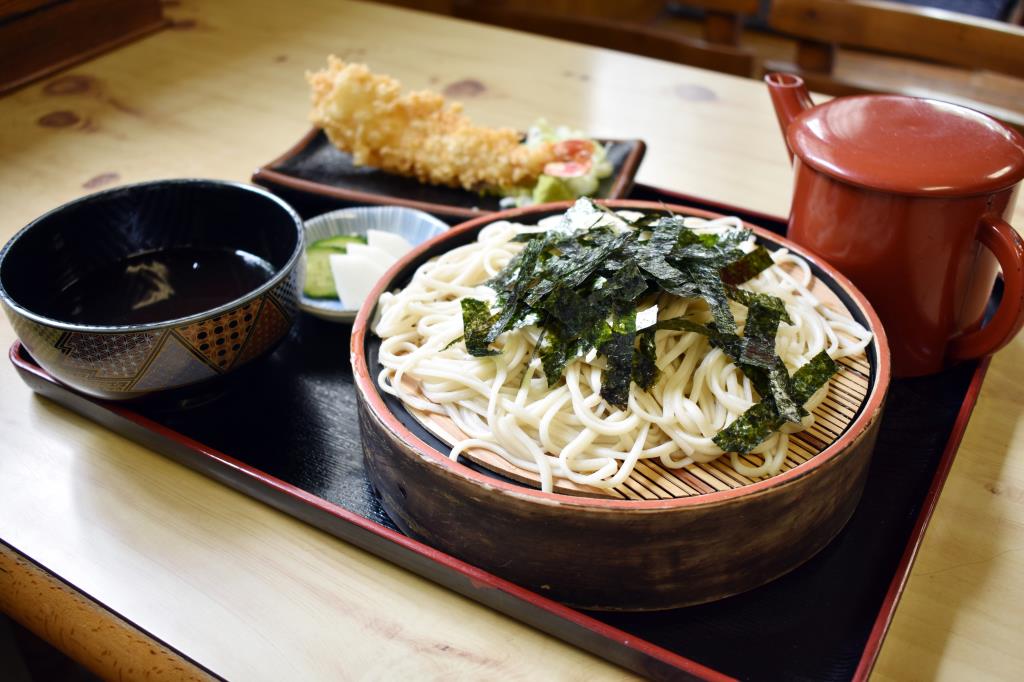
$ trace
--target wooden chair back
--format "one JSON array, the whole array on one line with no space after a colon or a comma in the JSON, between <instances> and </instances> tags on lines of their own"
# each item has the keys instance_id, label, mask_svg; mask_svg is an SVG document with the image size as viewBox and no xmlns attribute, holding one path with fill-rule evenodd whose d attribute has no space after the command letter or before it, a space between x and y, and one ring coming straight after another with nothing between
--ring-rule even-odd
<instances>
[{"instance_id":1,"label":"wooden chair back","mask_svg":"<svg viewBox=\"0 0 1024 682\"><path fill-rule=\"evenodd\" d=\"M664 0L623 0L616 2L597 0L550 0L540 3L529 0L454 0L453 11L454 16L572 41L748 77L756 74L755 53L740 46L741 14L756 12L758 0L696 0L686 3L706 9L703 40L689 37L656 24L665 6Z\"/></svg>"},{"instance_id":2,"label":"wooden chair back","mask_svg":"<svg viewBox=\"0 0 1024 682\"><path fill-rule=\"evenodd\" d=\"M812 89L830 94L841 95L877 90L855 79L855 74L841 75L834 70L837 46L958 67L965 71L948 70L948 84L933 78L923 90L907 78L908 87L892 89L907 94L928 95L959 102L982 110L1019 127L1024 124L1024 99L1018 110L998 105L986 106L984 89L957 86L972 80L972 72L989 71L1024 78L1024 28L1007 23L977 18L964 14L871 0L773 0L769 21L773 29L797 38L796 64L765 63L765 70L783 70L801 75ZM965 98L957 92L970 91Z\"/></svg>"}]
</instances>

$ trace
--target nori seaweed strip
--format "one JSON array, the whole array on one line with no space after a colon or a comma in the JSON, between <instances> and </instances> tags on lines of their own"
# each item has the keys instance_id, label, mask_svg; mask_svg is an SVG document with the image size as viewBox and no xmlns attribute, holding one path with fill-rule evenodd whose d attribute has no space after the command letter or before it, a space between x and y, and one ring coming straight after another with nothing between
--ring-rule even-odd
<instances>
[{"instance_id":1,"label":"nori seaweed strip","mask_svg":"<svg viewBox=\"0 0 1024 682\"><path fill-rule=\"evenodd\" d=\"M780 321L789 324L793 323L786 310L784 301L777 297L767 294L763 294L752 292L733 286L728 286L726 289L729 298L749 308L756 305L766 309L778 312Z\"/></svg>"},{"instance_id":2,"label":"nori seaweed strip","mask_svg":"<svg viewBox=\"0 0 1024 682\"><path fill-rule=\"evenodd\" d=\"M635 238L635 233L622 233L621 235L611 236L597 243L592 248L586 249L570 257L555 257L545 263L543 278L532 287L526 299L528 305L535 306L558 285L570 288L577 287L593 274L607 257Z\"/></svg>"},{"instance_id":3,"label":"nori seaweed strip","mask_svg":"<svg viewBox=\"0 0 1024 682\"><path fill-rule=\"evenodd\" d=\"M742 259L745 254L739 247L750 238L751 232L747 230L732 230L719 235L709 233L701 234L689 228L682 227L676 242L669 256L670 261L698 260L706 264L717 264L720 268ZM681 226L683 221L678 221Z\"/></svg>"},{"instance_id":4,"label":"nori seaweed strip","mask_svg":"<svg viewBox=\"0 0 1024 682\"><path fill-rule=\"evenodd\" d=\"M580 339L577 346L578 350L577 354L581 354L587 352L592 348L599 349L606 341L610 339L613 333L612 326L606 321L602 319L584 334Z\"/></svg>"},{"instance_id":5,"label":"nori seaweed strip","mask_svg":"<svg viewBox=\"0 0 1024 682\"><path fill-rule=\"evenodd\" d=\"M609 404L623 409L627 407L632 374L636 335L635 322L635 310L623 309L618 312L612 328L611 337L599 346L599 352L605 356L607 364L602 376L601 395Z\"/></svg>"},{"instance_id":6,"label":"nori seaweed strip","mask_svg":"<svg viewBox=\"0 0 1024 682\"><path fill-rule=\"evenodd\" d=\"M657 224L656 228L666 230L672 227L678 230L666 261L680 272L696 287L696 295L708 302L716 327L724 333L736 333L736 323L727 302L728 296L719 271L728 264L741 258L743 254L728 240L712 234L699 234L683 226L683 220L664 220Z\"/></svg>"},{"instance_id":7,"label":"nori seaweed strip","mask_svg":"<svg viewBox=\"0 0 1024 682\"><path fill-rule=\"evenodd\" d=\"M553 387L561 378L568 362L576 356L577 340L565 338L549 330L545 330L542 337L540 356L548 387Z\"/></svg>"},{"instance_id":8,"label":"nori seaweed strip","mask_svg":"<svg viewBox=\"0 0 1024 682\"><path fill-rule=\"evenodd\" d=\"M697 285L684 273L677 268L667 263L662 255L649 253L645 250L636 252L635 261L642 270L653 279L667 292L683 298L694 298L700 295Z\"/></svg>"},{"instance_id":9,"label":"nori seaweed strip","mask_svg":"<svg viewBox=\"0 0 1024 682\"><path fill-rule=\"evenodd\" d=\"M667 257L672 262L685 262L694 260L712 264L722 264L737 259L738 255L725 253L719 246L718 236L711 234L700 234L691 229L683 227L680 220L676 239Z\"/></svg>"},{"instance_id":10,"label":"nori seaweed strip","mask_svg":"<svg viewBox=\"0 0 1024 682\"><path fill-rule=\"evenodd\" d=\"M492 325L494 319L487 303L473 298L463 298L461 302L465 338L467 351L472 355L478 357L497 355L498 351L489 349L487 335Z\"/></svg>"},{"instance_id":11,"label":"nori seaweed strip","mask_svg":"<svg viewBox=\"0 0 1024 682\"><path fill-rule=\"evenodd\" d=\"M630 259L600 288L595 291L592 297L592 303L597 305L599 301L609 301L615 303L622 303L633 302L645 293L648 288L647 280L641 273L635 261Z\"/></svg>"},{"instance_id":12,"label":"nori seaweed strip","mask_svg":"<svg viewBox=\"0 0 1024 682\"><path fill-rule=\"evenodd\" d=\"M739 250L741 245L745 242L749 240L752 235L752 231L744 227L739 229L729 230L718 237L718 243L720 247L726 250Z\"/></svg>"},{"instance_id":13,"label":"nori seaweed strip","mask_svg":"<svg viewBox=\"0 0 1024 682\"><path fill-rule=\"evenodd\" d=\"M776 395L787 416L797 417L794 421L798 421L803 416L799 409L793 407L792 391L788 383L788 373L782 360L776 356L768 368L746 363L741 360L748 340L735 334L724 334L710 325L705 325L680 317L660 321L655 325L655 329L666 329L695 332L707 337L712 345L722 349L750 381L759 394L765 399L771 398L774 406Z\"/></svg>"},{"instance_id":14,"label":"nori seaweed strip","mask_svg":"<svg viewBox=\"0 0 1024 682\"><path fill-rule=\"evenodd\" d=\"M499 300L510 291L519 277L524 257L527 255L527 249L525 249L516 255L492 278L484 283L487 286L499 293ZM532 240L529 244L541 244L546 240L542 239L540 240Z\"/></svg>"},{"instance_id":15,"label":"nori seaweed strip","mask_svg":"<svg viewBox=\"0 0 1024 682\"><path fill-rule=\"evenodd\" d=\"M526 243L534 240L547 238L549 232L543 231L538 232L525 232L519 233L513 236L510 241L517 243Z\"/></svg>"},{"instance_id":16,"label":"nori seaweed strip","mask_svg":"<svg viewBox=\"0 0 1024 682\"><path fill-rule=\"evenodd\" d=\"M742 257L720 269L721 280L728 285L736 285L749 281L774 264L770 252L765 248L758 246L755 250L742 256Z\"/></svg>"},{"instance_id":17,"label":"nori seaweed strip","mask_svg":"<svg viewBox=\"0 0 1024 682\"><path fill-rule=\"evenodd\" d=\"M768 377L771 387L771 395L778 413L786 422L799 423L807 413L800 402L793 396L791 378L785 365L781 358L777 358L775 365L768 370Z\"/></svg>"},{"instance_id":18,"label":"nori seaweed strip","mask_svg":"<svg viewBox=\"0 0 1024 682\"><path fill-rule=\"evenodd\" d=\"M806 413L799 402L793 397L789 374L782 360L776 353L776 337L779 324L783 321L792 323L782 300L773 296L755 293L734 287L728 287L729 297L748 307L748 315L739 354L733 358L763 396L770 394L774 401L778 413L788 421L799 422ZM760 370L763 374L756 372L753 368Z\"/></svg>"},{"instance_id":19,"label":"nori seaweed strip","mask_svg":"<svg viewBox=\"0 0 1024 682\"><path fill-rule=\"evenodd\" d=\"M743 347L738 360L743 363L759 367L766 370L771 370L778 358L775 349L777 331L782 317L785 313L784 309L780 312L777 308L765 306L756 301L751 301L744 330Z\"/></svg>"},{"instance_id":20,"label":"nori seaweed strip","mask_svg":"<svg viewBox=\"0 0 1024 682\"><path fill-rule=\"evenodd\" d=\"M520 322L526 318L526 313L523 309L523 299L536 278L535 271L540 254L548 246L548 239L530 241L519 255L515 278L506 289L507 294L499 299L502 304L502 308L496 319L492 324L486 335L486 343L491 343L504 332L510 330L516 321Z\"/></svg>"},{"instance_id":21,"label":"nori seaweed strip","mask_svg":"<svg viewBox=\"0 0 1024 682\"><path fill-rule=\"evenodd\" d=\"M743 332L742 349L739 354L739 366L745 375L752 375L751 369L756 368L767 374L768 390L774 400L776 409L779 415L789 422L799 422L807 414L793 395L793 388L790 382L790 373L786 369L781 357L775 354L775 335L778 330L779 314L777 310L764 307L756 303L750 307ZM762 392L762 396L768 397Z\"/></svg>"},{"instance_id":22,"label":"nori seaweed strip","mask_svg":"<svg viewBox=\"0 0 1024 682\"><path fill-rule=\"evenodd\" d=\"M756 337L744 336L739 357L734 358L738 363L760 368L767 371L773 368L777 359L774 349L775 340L774 336L768 337Z\"/></svg>"},{"instance_id":23,"label":"nori seaweed strip","mask_svg":"<svg viewBox=\"0 0 1024 682\"><path fill-rule=\"evenodd\" d=\"M802 405L808 401L838 370L837 364L825 351L821 351L808 362L797 370L791 378L794 398Z\"/></svg>"},{"instance_id":24,"label":"nori seaweed strip","mask_svg":"<svg viewBox=\"0 0 1024 682\"><path fill-rule=\"evenodd\" d=\"M668 292L684 298L692 298L700 295L698 288L686 274L667 261L667 257L675 245L681 230L685 230L681 220L672 220L663 218L651 225L652 233L649 240L633 242L626 251L634 258L638 266Z\"/></svg>"},{"instance_id":25,"label":"nori seaweed strip","mask_svg":"<svg viewBox=\"0 0 1024 682\"><path fill-rule=\"evenodd\" d=\"M725 352L747 377L762 398L746 422L739 422L734 431L746 430L747 441L763 430L763 419L751 421L761 411L777 420L798 421L804 413L797 396L799 391L773 347L780 322L792 323L781 299L736 288L774 263L768 251L760 247L746 255L739 247L751 236L748 230L733 230L722 235L702 234L685 227L683 217L648 214L628 223L630 230L597 225L608 210L581 199L566 215L559 230L518 235L515 241L526 242L523 250L488 284L498 291L498 313L491 315L485 303L477 301L463 306L466 345L472 354L494 354L487 346L503 332L536 322L544 329L538 349L549 385L556 384L570 361L594 348L607 359L600 393L611 405L626 407L631 380L646 391L656 383L658 376L654 335L656 329L678 329L700 333ZM685 298L703 298L709 305L713 321L705 326L682 318L662 321L638 335L635 329L636 303L654 287ZM728 303L731 299L749 308L744 335L740 336ZM589 229L568 229L579 215L595 217ZM639 237L649 229L651 238L641 242Z\"/></svg>"},{"instance_id":26,"label":"nori seaweed strip","mask_svg":"<svg viewBox=\"0 0 1024 682\"><path fill-rule=\"evenodd\" d=\"M784 424L785 420L778 415L773 401L769 398L755 404L725 428L713 437L712 441L725 452L748 453L769 437Z\"/></svg>"},{"instance_id":27,"label":"nori seaweed strip","mask_svg":"<svg viewBox=\"0 0 1024 682\"><path fill-rule=\"evenodd\" d=\"M604 322L615 305L632 303L647 290L647 282L634 263L629 262L610 279L605 281L588 296L580 296L575 289L559 285L547 296L542 304L543 310L560 321L564 334L576 336L600 322Z\"/></svg>"},{"instance_id":28,"label":"nori seaweed strip","mask_svg":"<svg viewBox=\"0 0 1024 682\"><path fill-rule=\"evenodd\" d=\"M577 337L586 329L593 325L593 311L586 299L581 296L572 288L558 284L545 299L541 305L542 309L560 323L560 336Z\"/></svg>"},{"instance_id":29,"label":"nori seaweed strip","mask_svg":"<svg viewBox=\"0 0 1024 682\"><path fill-rule=\"evenodd\" d=\"M628 225L633 228L640 230L644 229L666 216L661 216L655 213L648 213L632 221L627 221Z\"/></svg>"},{"instance_id":30,"label":"nori seaweed strip","mask_svg":"<svg viewBox=\"0 0 1024 682\"><path fill-rule=\"evenodd\" d=\"M788 371L775 349L777 332L782 316L786 314L783 305L781 309L771 301L767 301L768 305L760 299L754 299L750 301L739 362L746 373L751 365L766 371L771 393L779 415L791 422L798 422L806 413L798 402L793 398Z\"/></svg>"},{"instance_id":31,"label":"nori seaweed strip","mask_svg":"<svg viewBox=\"0 0 1024 682\"><path fill-rule=\"evenodd\" d=\"M552 327L558 331L549 333L548 343L551 347L542 358L549 385L553 385L561 376L567 363L575 357L607 342L613 333L606 320L615 306L632 310L636 298L646 291L648 285L634 263L630 263L587 298L580 297L574 290L558 287L544 300L544 310L558 323Z\"/></svg>"},{"instance_id":32,"label":"nori seaweed strip","mask_svg":"<svg viewBox=\"0 0 1024 682\"><path fill-rule=\"evenodd\" d=\"M651 389L657 382L661 374L656 364L655 329L651 328L638 334L638 348L633 357L632 379L642 389L646 391Z\"/></svg>"},{"instance_id":33,"label":"nori seaweed strip","mask_svg":"<svg viewBox=\"0 0 1024 682\"><path fill-rule=\"evenodd\" d=\"M716 327L723 333L735 333L737 329L735 319L728 304L727 293L715 266L691 264L686 267L686 271L697 286L700 297L708 303Z\"/></svg>"},{"instance_id":34,"label":"nori seaweed strip","mask_svg":"<svg viewBox=\"0 0 1024 682\"><path fill-rule=\"evenodd\" d=\"M713 438L713 442L726 452L748 453L785 423L785 419L778 414L774 400L769 397L754 405ZM794 373L790 380L793 390L793 397L801 407L825 384L837 370L837 365L823 350Z\"/></svg>"}]
</instances>

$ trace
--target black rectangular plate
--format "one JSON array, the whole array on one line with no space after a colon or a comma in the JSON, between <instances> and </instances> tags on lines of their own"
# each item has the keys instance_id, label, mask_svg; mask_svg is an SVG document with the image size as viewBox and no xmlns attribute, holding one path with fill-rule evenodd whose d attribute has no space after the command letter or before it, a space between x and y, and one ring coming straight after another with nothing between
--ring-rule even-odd
<instances>
[{"instance_id":1,"label":"black rectangular plate","mask_svg":"<svg viewBox=\"0 0 1024 682\"><path fill-rule=\"evenodd\" d=\"M520 588L504 587L481 572L400 535L381 507L364 473L348 354L349 328L303 316L286 342L255 371L241 374L208 403L177 411L157 404L126 406L88 400L47 379L21 350L11 357L31 388L153 449L420 574L642 674L656 678L729 676L746 679L842 680L865 678L876 656L911 561L974 404L988 363L968 363L931 377L893 381L879 438L861 503L846 528L824 551L790 574L757 590L714 603L664 612L639 614L585 613L562 607ZM640 186L633 196L721 211L726 207ZM781 233L785 224L759 214L731 209L752 222ZM299 212L316 212L318 205L298 204Z\"/></svg>"},{"instance_id":2,"label":"black rectangular plate","mask_svg":"<svg viewBox=\"0 0 1024 682\"><path fill-rule=\"evenodd\" d=\"M295 194L308 201L315 201L326 207L375 204L400 205L427 211L449 221L459 221L499 210L499 196L486 195L457 188L424 184L413 178L399 176L369 167L353 165L351 156L335 148L322 131L314 129L282 156L257 169L251 180L289 198ZM605 146L613 169L611 175L601 181L596 194L597 198L611 199L626 198L633 185L633 180L646 148L642 140L600 140Z\"/></svg>"}]
</instances>

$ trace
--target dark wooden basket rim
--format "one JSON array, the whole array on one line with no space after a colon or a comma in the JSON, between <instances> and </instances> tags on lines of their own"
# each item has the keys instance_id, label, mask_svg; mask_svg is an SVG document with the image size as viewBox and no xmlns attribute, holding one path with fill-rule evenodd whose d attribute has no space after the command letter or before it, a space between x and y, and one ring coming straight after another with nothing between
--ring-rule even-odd
<instances>
[{"instance_id":1,"label":"dark wooden basket rim","mask_svg":"<svg viewBox=\"0 0 1024 682\"><path fill-rule=\"evenodd\" d=\"M818 266L832 281L828 284L840 287L856 304L869 322L877 359L873 384L858 416L838 439L807 462L770 478L737 488L688 497L663 500L618 500L543 492L514 483L498 480L456 462L415 435L388 408L376 390L374 376L370 374L365 349L369 325L381 294L391 288L391 283L409 264L459 236L500 220L513 220L568 208L572 202L557 202L487 214L462 223L416 247L392 266L372 289L358 313L351 333L350 350L356 389L379 421L395 436L409 445L423 458L480 487L527 500L597 511L652 511L726 503L741 496L769 493L801 477L812 474L844 453L879 416L891 378L889 346L881 322L870 303L848 279L818 257L792 242L760 227L744 223L761 240L769 241L786 248ZM667 210L710 219L723 215L675 204L630 200L607 200L598 202L615 209Z\"/></svg>"}]
</instances>

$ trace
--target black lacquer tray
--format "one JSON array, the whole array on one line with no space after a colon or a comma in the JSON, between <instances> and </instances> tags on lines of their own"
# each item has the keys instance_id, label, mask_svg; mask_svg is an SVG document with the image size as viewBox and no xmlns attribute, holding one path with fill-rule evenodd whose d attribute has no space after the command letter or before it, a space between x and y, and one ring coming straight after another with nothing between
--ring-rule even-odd
<instances>
[{"instance_id":1,"label":"black lacquer tray","mask_svg":"<svg viewBox=\"0 0 1024 682\"><path fill-rule=\"evenodd\" d=\"M863 499L849 524L827 548L796 571L759 589L715 603L656 613L585 613L565 607L401 535L381 508L364 473L348 354L350 328L303 316L288 340L257 369L237 378L208 403L177 411L158 404L128 406L92 400L58 385L15 344L10 356L25 381L36 391L148 447L408 569L605 658L651 678L838 680L865 679L874 663L914 557L978 395L988 362L968 363L928 378L894 380ZM785 223L765 215L637 185L630 198L660 200L729 213L781 233ZM301 212L312 214L322 207L290 198Z\"/></svg>"}]
</instances>

